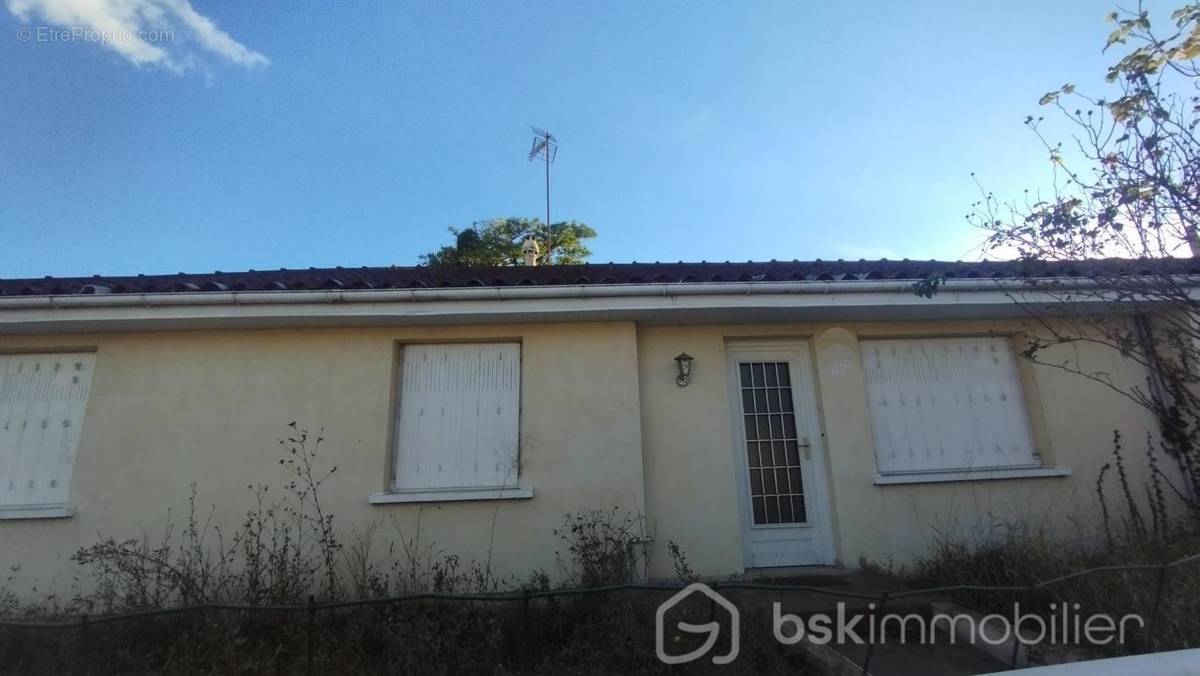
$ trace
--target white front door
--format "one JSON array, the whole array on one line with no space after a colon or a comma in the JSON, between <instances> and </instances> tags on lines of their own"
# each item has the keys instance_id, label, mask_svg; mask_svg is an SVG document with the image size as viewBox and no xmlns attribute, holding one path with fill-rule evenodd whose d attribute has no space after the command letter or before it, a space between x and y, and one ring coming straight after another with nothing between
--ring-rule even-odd
<instances>
[{"instance_id":1,"label":"white front door","mask_svg":"<svg viewBox=\"0 0 1200 676\"><path fill-rule=\"evenodd\" d=\"M833 563L832 541L824 458L817 418L808 343L803 341L730 342L728 349L731 407L734 414L734 441L746 567L756 568L807 565L828 565Z\"/></svg>"}]
</instances>

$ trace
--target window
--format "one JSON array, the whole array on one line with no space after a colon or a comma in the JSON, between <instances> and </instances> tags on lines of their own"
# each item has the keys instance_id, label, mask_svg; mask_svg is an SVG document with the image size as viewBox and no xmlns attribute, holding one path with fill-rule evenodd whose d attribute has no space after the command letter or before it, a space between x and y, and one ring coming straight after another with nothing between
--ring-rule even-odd
<instances>
[{"instance_id":1,"label":"window","mask_svg":"<svg viewBox=\"0 0 1200 676\"><path fill-rule=\"evenodd\" d=\"M532 492L518 485L518 447L520 392L520 345L515 343L410 345L403 346L398 385L398 407L395 434L396 443L391 497L373 495L372 502L530 497Z\"/></svg>"},{"instance_id":2,"label":"window","mask_svg":"<svg viewBox=\"0 0 1200 676\"><path fill-rule=\"evenodd\" d=\"M75 354L39 354L0 355L0 518L68 517L72 512L69 502L71 480L94 362L94 355L89 353Z\"/></svg>"},{"instance_id":3,"label":"window","mask_svg":"<svg viewBox=\"0 0 1200 676\"><path fill-rule=\"evenodd\" d=\"M801 455L793 402L790 371L788 362L738 362L738 370L745 439L747 451L753 524L757 525L772 524L805 523L807 519L803 484Z\"/></svg>"},{"instance_id":4,"label":"window","mask_svg":"<svg viewBox=\"0 0 1200 676\"><path fill-rule=\"evenodd\" d=\"M1034 448L1015 358L1007 340L999 337L886 340L863 340L861 344L866 386L879 472L883 475L931 472L956 472L1040 467L1040 460Z\"/></svg>"}]
</instances>

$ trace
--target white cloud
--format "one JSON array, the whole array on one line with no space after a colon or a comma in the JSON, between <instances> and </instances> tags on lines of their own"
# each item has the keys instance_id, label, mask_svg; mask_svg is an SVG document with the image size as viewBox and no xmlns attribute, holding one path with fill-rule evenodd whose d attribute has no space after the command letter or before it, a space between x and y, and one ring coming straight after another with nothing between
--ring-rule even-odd
<instances>
[{"instance_id":1,"label":"white cloud","mask_svg":"<svg viewBox=\"0 0 1200 676\"><path fill-rule=\"evenodd\" d=\"M9 11L20 20L27 23L38 21L65 31L76 31L77 39L92 42L114 51L135 65L160 68L180 72L202 63L200 55L205 53L229 63L246 67L266 66L270 62L264 55L248 48L217 27L215 23L195 10L188 0L5 0Z\"/></svg>"}]
</instances>

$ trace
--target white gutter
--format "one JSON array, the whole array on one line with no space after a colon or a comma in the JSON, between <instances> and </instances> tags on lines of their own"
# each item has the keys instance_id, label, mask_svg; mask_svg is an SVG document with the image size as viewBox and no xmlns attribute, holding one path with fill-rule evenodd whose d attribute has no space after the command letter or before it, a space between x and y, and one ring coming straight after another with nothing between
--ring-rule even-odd
<instances>
[{"instance_id":1,"label":"white gutter","mask_svg":"<svg viewBox=\"0 0 1200 676\"><path fill-rule=\"evenodd\" d=\"M186 292L0 297L0 334L15 334L174 329L306 327L569 321L635 321L645 323L669 323L988 318L1024 316L1025 310L1014 298L1026 304L1045 303L1043 310L1052 312L1062 301L1037 286L1054 282L1057 289L1098 289L1102 286L1087 278L1046 279L1031 283L1019 280L951 280L941 284L932 299L916 296L912 280L686 283L296 291ZM1078 302L1112 312L1124 305L1118 297L1092 291Z\"/></svg>"},{"instance_id":2,"label":"white gutter","mask_svg":"<svg viewBox=\"0 0 1200 676\"><path fill-rule=\"evenodd\" d=\"M539 299L758 295L793 294L831 294L906 293L917 303L927 303L931 300L915 296L913 280L885 280L881 281L826 281L577 285L448 288L373 289L299 291L163 292L159 293L22 296L0 296L0 312L9 309L62 309L82 307L139 307L327 303L373 303ZM939 285L938 294L987 292L1040 293L1037 288L1019 280L948 280ZM1075 278L1049 279L1038 279L1037 285L1052 284L1077 289L1100 287L1094 280Z\"/></svg>"}]
</instances>

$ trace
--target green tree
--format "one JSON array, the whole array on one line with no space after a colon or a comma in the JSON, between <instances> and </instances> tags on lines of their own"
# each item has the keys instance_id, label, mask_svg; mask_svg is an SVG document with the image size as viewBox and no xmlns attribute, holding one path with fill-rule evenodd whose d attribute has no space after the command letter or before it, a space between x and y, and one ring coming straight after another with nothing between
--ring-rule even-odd
<instances>
[{"instance_id":1,"label":"green tree","mask_svg":"<svg viewBox=\"0 0 1200 676\"><path fill-rule=\"evenodd\" d=\"M1029 116L1024 122L1044 145L1054 171L1050 195L1002 201L985 191L966 218L988 233L987 247L1003 256L1014 253L1036 271L1040 260L1084 261L1114 257L1137 260L1136 275L1096 265L1080 265L1084 280L1028 279L1022 288L1005 292L1041 325L1041 335L1031 340L1023 355L1036 363L1069 371L1105 385L1143 405L1157 417L1160 427L1159 446L1178 464L1187 484L1178 491L1200 519L1200 368L1200 300L1195 293L1195 277L1181 276L1168 259L1200 255L1200 146L1196 134L1200 110L1200 4L1189 4L1175 11L1163 30L1152 26L1150 14L1142 9L1114 11L1108 18L1114 26L1105 46L1125 51L1106 72L1107 92L1088 96L1069 83L1042 96L1039 102L1070 127L1072 142L1067 147L1050 139L1041 117ZM1104 345L1145 366L1151 375L1145 386L1117 386L1108 373L1059 356L1054 347L1085 343ZM1120 302L1133 318L1094 312L1095 302ZM932 295L945 280L932 277L916 287L919 295Z\"/></svg>"},{"instance_id":2,"label":"green tree","mask_svg":"<svg viewBox=\"0 0 1200 676\"><path fill-rule=\"evenodd\" d=\"M505 266L518 265L523 262L522 248L526 237L533 236L537 241L544 256L546 249L546 227L539 219L510 217L478 221L466 228L449 227L449 231L455 238L454 243L421 256L422 263L433 266L445 265L466 266ZM574 221L553 223L551 230L551 258L549 262L539 260L539 264L568 265L584 263L592 253L584 242L597 236L596 231L586 224Z\"/></svg>"}]
</instances>

